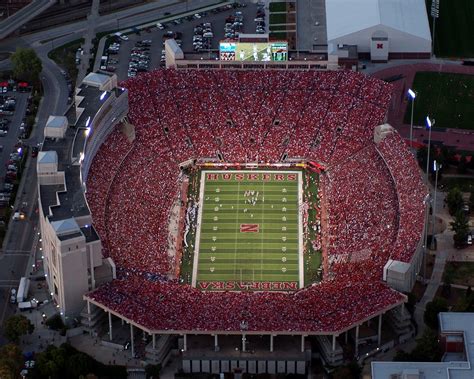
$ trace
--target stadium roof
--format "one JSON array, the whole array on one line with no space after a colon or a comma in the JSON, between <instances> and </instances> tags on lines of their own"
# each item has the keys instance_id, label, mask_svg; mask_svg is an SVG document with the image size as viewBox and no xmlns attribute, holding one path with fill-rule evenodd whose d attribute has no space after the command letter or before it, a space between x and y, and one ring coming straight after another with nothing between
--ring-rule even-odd
<instances>
[{"instance_id":1,"label":"stadium roof","mask_svg":"<svg viewBox=\"0 0 474 379\"><path fill-rule=\"evenodd\" d=\"M431 40L430 32L426 9L425 0L326 0L327 33L329 41L337 38L379 25L384 26L419 37L424 39Z\"/></svg>"}]
</instances>

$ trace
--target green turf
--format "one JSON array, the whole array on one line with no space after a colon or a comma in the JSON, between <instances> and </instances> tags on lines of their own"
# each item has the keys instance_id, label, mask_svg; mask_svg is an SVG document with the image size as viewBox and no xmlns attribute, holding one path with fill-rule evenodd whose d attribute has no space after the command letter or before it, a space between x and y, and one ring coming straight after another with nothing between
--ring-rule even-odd
<instances>
[{"instance_id":1,"label":"green turf","mask_svg":"<svg viewBox=\"0 0 474 379\"><path fill-rule=\"evenodd\" d=\"M197 272L197 288L203 288L203 283L228 282L231 286L240 283L254 283L257 287L264 283L292 283L293 289L299 288L299 253L298 180L274 181L273 172L271 180L262 181L262 176L265 172L253 172L259 175L259 180L224 180L220 177L216 180L203 179L204 190L203 197L202 218L200 230ZM258 232L241 232L241 224L258 224ZM245 191L254 191L254 197L259 192L255 206L247 201L253 196L244 196ZM244 288L240 287L232 290L241 290ZM267 289L282 289L276 287ZM238 172L232 171L233 175Z\"/></svg>"},{"instance_id":2,"label":"green turf","mask_svg":"<svg viewBox=\"0 0 474 379\"><path fill-rule=\"evenodd\" d=\"M287 3L285 2L272 2L269 4L269 8L270 12L285 12L287 7Z\"/></svg>"},{"instance_id":3,"label":"green turf","mask_svg":"<svg viewBox=\"0 0 474 379\"><path fill-rule=\"evenodd\" d=\"M443 128L474 129L474 76L468 75L448 73L428 72L418 72L415 76L413 87L417 94L414 106L414 125L424 125L425 116L429 115L436 120L435 127ZM411 103L408 102L404 119L405 123L410 123L411 107Z\"/></svg>"},{"instance_id":4,"label":"green turf","mask_svg":"<svg viewBox=\"0 0 474 379\"><path fill-rule=\"evenodd\" d=\"M458 0L452 1L440 0L440 6L439 17L436 22L435 27L435 56L451 57L474 58L474 40L472 36L474 35L474 1L470 0ZM432 0L426 0L429 22L432 29L431 4Z\"/></svg>"},{"instance_id":5,"label":"green turf","mask_svg":"<svg viewBox=\"0 0 474 379\"><path fill-rule=\"evenodd\" d=\"M270 24L285 24L287 19L286 14L282 13L272 13L274 14L270 14L270 19L269 17Z\"/></svg>"}]
</instances>

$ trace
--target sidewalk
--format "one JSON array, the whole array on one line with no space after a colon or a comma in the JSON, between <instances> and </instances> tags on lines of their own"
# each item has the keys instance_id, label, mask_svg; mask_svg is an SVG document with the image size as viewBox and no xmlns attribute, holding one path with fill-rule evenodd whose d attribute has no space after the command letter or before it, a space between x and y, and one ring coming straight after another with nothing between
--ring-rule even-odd
<instances>
[{"instance_id":1,"label":"sidewalk","mask_svg":"<svg viewBox=\"0 0 474 379\"><path fill-rule=\"evenodd\" d=\"M86 75L90 65L91 54L91 50L93 46L92 41L95 37L95 25L97 24L97 20L100 14L98 13L100 1L98 0L93 0L91 8L91 13L87 17L87 31L84 36L85 40L83 46L83 54L81 59L81 63L79 69L76 82L78 86L82 81Z\"/></svg>"}]
</instances>

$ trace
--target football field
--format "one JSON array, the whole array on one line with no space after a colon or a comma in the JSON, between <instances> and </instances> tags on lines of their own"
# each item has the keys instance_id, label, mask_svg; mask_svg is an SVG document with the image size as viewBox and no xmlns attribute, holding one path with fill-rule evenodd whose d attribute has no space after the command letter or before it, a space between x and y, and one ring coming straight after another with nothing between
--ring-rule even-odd
<instances>
[{"instance_id":1,"label":"football field","mask_svg":"<svg viewBox=\"0 0 474 379\"><path fill-rule=\"evenodd\" d=\"M302 222L299 210L302 203L302 183L301 172L295 171L201 171L200 204L198 213L196 245L194 256L192 285L202 290L261 291L293 291L303 287L302 226Z\"/></svg>"}]
</instances>

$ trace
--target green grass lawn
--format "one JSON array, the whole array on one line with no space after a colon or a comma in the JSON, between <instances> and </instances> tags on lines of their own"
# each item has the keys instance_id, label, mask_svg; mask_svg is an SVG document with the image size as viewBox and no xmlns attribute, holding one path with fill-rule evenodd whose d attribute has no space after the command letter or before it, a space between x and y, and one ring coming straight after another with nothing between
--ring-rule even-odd
<instances>
[{"instance_id":1,"label":"green grass lawn","mask_svg":"<svg viewBox=\"0 0 474 379\"><path fill-rule=\"evenodd\" d=\"M414 81L413 88L418 94L415 101L414 120L414 125L424 125L425 115L429 115L437 121L435 127L446 128L469 129L474 129L474 76L470 75L432 72L417 72ZM408 101L404 122L410 124L411 105Z\"/></svg>"},{"instance_id":2,"label":"green grass lawn","mask_svg":"<svg viewBox=\"0 0 474 379\"><path fill-rule=\"evenodd\" d=\"M285 2L273 2L269 4L270 13L271 12L285 12L287 7L287 3Z\"/></svg>"},{"instance_id":3,"label":"green grass lawn","mask_svg":"<svg viewBox=\"0 0 474 379\"><path fill-rule=\"evenodd\" d=\"M436 22L435 31L435 56L473 58L474 56L474 40L472 36L474 35L474 2L471 0L464 0L446 1L440 0L440 6L439 17ZM426 0L430 26L432 29L431 6L432 0Z\"/></svg>"},{"instance_id":4,"label":"green grass lawn","mask_svg":"<svg viewBox=\"0 0 474 379\"><path fill-rule=\"evenodd\" d=\"M269 20L270 24L285 24L287 20L287 16L286 14L274 13L272 14L270 14Z\"/></svg>"},{"instance_id":5,"label":"green grass lawn","mask_svg":"<svg viewBox=\"0 0 474 379\"><path fill-rule=\"evenodd\" d=\"M473 190L474 190L474 178L469 178L465 177L461 178L451 177L443 177L441 183L442 184L447 187L443 190L446 191L446 192L456 187L460 189L463 192L469 192Z\"/></svg>"},{"instance_id":6,"label":"green grass lawn","mask_svg":"<svg viewBox=\"0 0 474 379\"><path fill-rule=\"evenodd\" d=\"M286 173L254 171L235 171L217 172L219 176L217 180L211 180L206 176L211 173L204 171L205 179L202 180L204 187L200 233L196 284L198 288L212 290L295 290L299 287L300 270L298 196L300 189L300 172ZM231 176L231 180L225 180L220 176L224 173ZM245 175L244 180L236 180L237 173ZM284 180L275 180L276 174L284 176ZM257 179L248 179L249 174L257 175ZM264 180L264 175L270 175L269 179Z\"/></svg>"}]
</instances>

